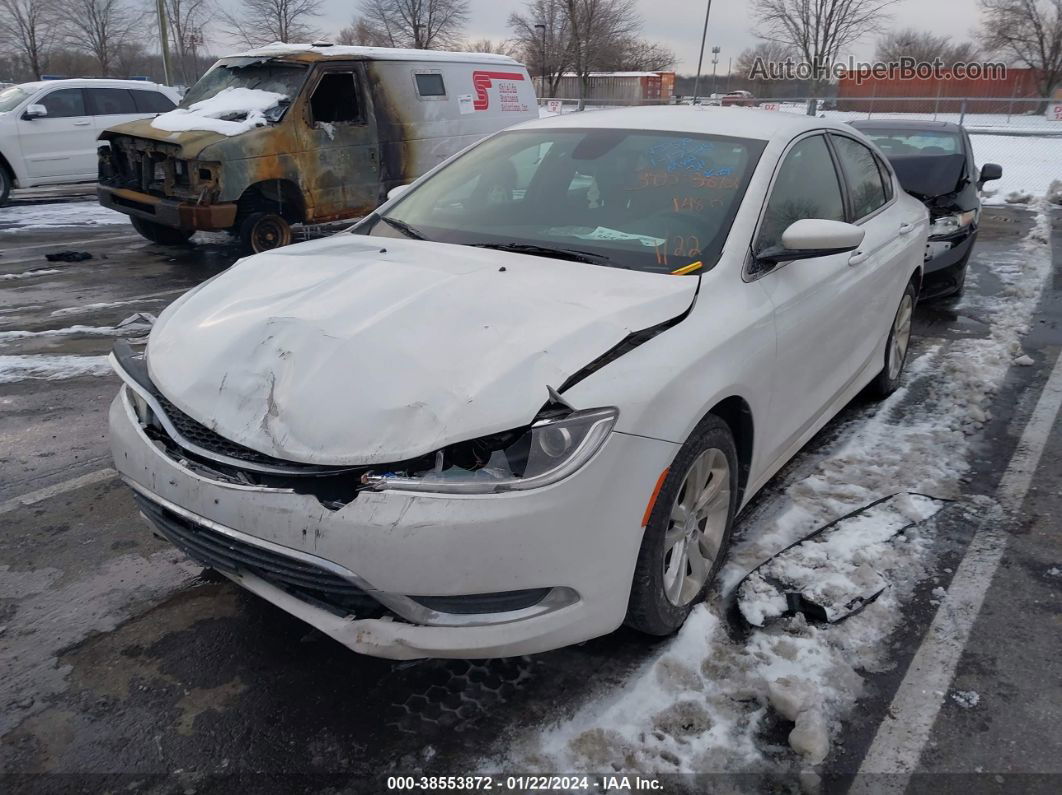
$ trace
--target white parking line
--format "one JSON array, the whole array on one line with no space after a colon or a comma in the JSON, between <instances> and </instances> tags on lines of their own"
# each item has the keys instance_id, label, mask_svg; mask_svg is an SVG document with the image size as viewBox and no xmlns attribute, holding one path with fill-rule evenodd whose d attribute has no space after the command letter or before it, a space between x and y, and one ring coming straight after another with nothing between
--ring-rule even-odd
<instances>
[{"instance_id":1,"label":"white parking line","mask_svg":"<svg viewBox=\"0 0 1062 795\"><path fill-rule=\"evenodd\" d=\"M85 486L104 481L116 476L116 471L111 468L103 468L23 495L0 502L0 515L28 506L38 503L56 496Z\"/></svg>"},{"instance_id":2,"label":"white parking line","mask_svg":"<svg viewBox=\"0 0 1062 795\"><path fill-rule=\"evenodd\" d=\"M902 792L907 788L909 776L917 766L991 582L1006 548L1007 535L995 526L985 526L977 531L919 648L859 769L859 774L895 774L887 776L860 775L852 788L853 792ZM1062 359L1059 355L998 487L998 497L1005 508L1012 512L1021 508L1062 405Z\"/></svg>"},{"instance_id":3,"label":"white parking line","mask_svg":"<svg viewBox=\"0 0 1062 795\"><path fill-rule=\"evenodd\" d=\"M141 236L134 234L106 237L100 237L70 241L64 240L48 243L36 244L24 246L17 246L13 248L0 248L0 252L7 254L21 251L25 251L46 248L55 248L59 246L85 245L95 243L99 243L118 240L137 239Z\"/></svg>"}]
</instances>

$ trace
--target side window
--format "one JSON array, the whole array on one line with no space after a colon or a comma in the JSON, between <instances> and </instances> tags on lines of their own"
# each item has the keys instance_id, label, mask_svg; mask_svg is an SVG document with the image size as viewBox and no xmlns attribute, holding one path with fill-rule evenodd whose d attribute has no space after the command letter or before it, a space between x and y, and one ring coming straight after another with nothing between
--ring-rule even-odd
<instances>
[{"instance_id":1,"label":"side window","mask_svg":"<svg viewBox=\"0 0 1062 795\"><path fill-rule=\"evenodd\" d=\"M333 123L340 122L357 122L361 121L355 78L353 72L329 72L324 75L314 91L310 101L310 106L313 122Z\"/></svg>"},{"instance_id":2,"label":"side window","mask_svg":"<svg viewBox=\"0 0 1062 795\"><path fill-rule=\"evenodd\" d=\"M853 220L858 220L870 214L886 203L886 192L875 156L868 147L850 138L842 136L833 136L840 162L847 181L854 216Z\"/></svg>"},{"instance_id":3,"label":"side window","mask_svg":"<svg viewBox=\"0 0 1062 795\"><path fill-rule=\"evenodd\" d=\"M138 113L161 113L173 110L176 106L170 99L160 92L147 90L137 90L133 89L131 93L134 99L135 106Z\"/></svg>"},{"instance_id":4,"label":"side window","mask_svg":"<svg viewBox=\"0 0 1062 795\"><path fill-rule=\"evenodd\" d=\"M423 98L446 97L446 92L443 77L441 73L423 73L415 73L414 77L417 89L418 95Z\"/></svg>"},{"instance_id":5,"label":"side window","mask_svg":"<svg viewBox=\"0 0 1062 795\"><path fill-rule=\"evenodd\" d=\"M754 249L758 252L781 245L782 234L789 225L798 220L812 218L843 221L845 217L842 195L835 167L824 137L818 134L798 142L787 155L779 170L769 198Z\"/></svg>"},{"instance_id":6,"label":"side window","mask_svg":"<svg viewBox=\"0 0 1062 795\"><path fill-rule=\"evenodd\" d=\"M885 201L887 202L892 200L894 194L893 189L893 179L891 170L884 160L875 156L884 188L885 194Z\"/></svg>"},{"instance_id":7,"label":"side window","mask_svg":"<svg viewBox=\"0 0 1062 795\"><path fill-rule=\"evenodd\" d=\"M104 88L90 88L85 90L89 97L89 104L92 115L100 116L109 115L136 114L138 112L131 92L126 89Z\"/></svg>"},{"instance_id":8,"label":"side window","mask_svg":"<svg viewBox=\"0 0 1062 795\"><path fill-rule=\"evenodd\" d=\"M87 115L82 89L62 89L49 93L38 102L47 108L48 118L62 118L83 116Z\"/></svg>"}]
</instances>

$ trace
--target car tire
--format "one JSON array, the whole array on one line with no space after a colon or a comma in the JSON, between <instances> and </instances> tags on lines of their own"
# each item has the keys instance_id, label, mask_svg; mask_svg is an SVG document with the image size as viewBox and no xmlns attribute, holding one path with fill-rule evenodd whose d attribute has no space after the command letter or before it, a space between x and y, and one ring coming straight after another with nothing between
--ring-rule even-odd
<instances>
[{"instance_id":1,"label":"car tire","mask_svg":"<svg viewBox=\"0 0 1062 795\"><path fill-rule=\"evenodd\" d=\"M141 236L155 243L166 245L179 245L186 244L194 233L194 230L187 230L170 227L135 217L131 217L131 222L134 228Z\"/></svg>"},{"instance_id":2,"label":"car tire","mask_svg":"<svg viewBox=\"0 0 1062 795\"><path fill-rule=\"evenodd\" d=\"M909 349L914 309L917 304L917 289L913 279L907 285L896 310L886 343L884 364L881 371L871 383L870 391L873 397L884 399L894 392L900 385L903 371Z\"/></svg>"},{"instance_id":3,"label":"car tire","mask_svg":"<svg viewBox=\"0 0 1062 795\"><path fill-rule=\"evenodd\" d=\"M10 174L5 166L0 163L0 206L6 204L12 188L12 179Z\"/></svg>"},{"instance_id":4,"label":"car tire","mask_svg":"<svg viewBox=\"0 0 1062 795\"><path fill-rule=\"evenodd\" d=\"M725 422L715 415L707 415L680 449L664 478L645 529L635 570L625 624L639 631L654 636L669 635L680 628L695 605L701 600L724 561L729 544L733 519L737 509L739 465L733 435Z\"/></svg>"},{"instance_id":5,"label":"car tire","mask_svg":"<svg viewBox=\"0 0 1062 795\"><path fill-rule=\"evenodd\" d=\"M256 212L249 215L239 224L240 237L244 247L254 253L259 253L288 245L292 242L292 230L290 224L282 217L274 213L262 212Z\"/></svg>"}]
</instances>

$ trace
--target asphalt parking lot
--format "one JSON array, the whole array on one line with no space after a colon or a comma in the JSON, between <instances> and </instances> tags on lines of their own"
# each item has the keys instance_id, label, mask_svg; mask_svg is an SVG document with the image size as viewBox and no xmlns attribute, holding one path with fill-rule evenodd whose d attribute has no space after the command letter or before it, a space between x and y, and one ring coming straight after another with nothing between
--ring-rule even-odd
<instances>
[{"instance_id":1,"label":"asphalt parking lot","mask_svg":"<svg viewBox=\"0 0 1062 795\"><path fill-rule=\"evenodd\" d=\"M153 788L163 792L231 789L230 774L249 774L260 789L351 787L381 792L386 774L470 773L486 764L514 770L550 766L527 736L579 714L588 702L610 700L668 649L668 640L651 643L627 630L574 647L525 659L398 664L356 655L274 607L226 582L210 577L149 533L109 466L105 412L119 384L103 363L122 321L137 313L156 314L184 291L230 266L241 254L223 235L175 248L148 243L123 224L60 224L86 202L74 196L23 199L14 209L46 207L52 220L34 229L0 221L0 769L13 790ZM833 732L834 746L809 787L863 773L880 786L951 791L984 785L1047 792L1061 775L1062 589L1062 428L1049 410L1062 335L1062 213L1053 211L1053 266L1023 342L971 430L962 478L946 496L962 504L933 539L929 570L907 590L873 669L857 667L864 682ZM964 303L920 306L912 356L932 357L1003 332L982 308L1012 288L1004 276L1036 221L1026 208L987 209ZM934 398L932 380L916 369L910 387L882 410L858 398L746 509L745 533L752 533L783 500L798 499L804 481L844 467L843 442L887 411L890 424L921 423ZM799 772L807 767L784 743L791 724L768 719L748 735L760 762L725 759L699 768L749 776L748 789L770 786L758 777ZM746 538L732 566L753 567L766 548ZM92 259L48 263L46 253L86 251ZM586 755L587 764L616 769L615 757ZM34 371L28 357L45 357L52 371ZM959 586L982 582L981 595Z\"/></svg>"}]
</instances>

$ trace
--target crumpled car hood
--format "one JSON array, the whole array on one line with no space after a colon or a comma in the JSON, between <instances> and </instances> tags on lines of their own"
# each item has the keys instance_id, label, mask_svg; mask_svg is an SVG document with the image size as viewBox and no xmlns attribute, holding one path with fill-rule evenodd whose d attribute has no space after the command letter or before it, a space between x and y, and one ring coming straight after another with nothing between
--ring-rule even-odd
<instances>
[{"instance_id":1,"label":"crumpled car hood","mask_svg":"<svg viewBox=\"0 0 1062 795\"><path fill-rule=\"evenodd\" d=\"M305 463L339 465L394 462L416 457L454 443L528 424L548 400L548 386L558 387L572 374L634 332L677 317L691 306L699 280L695 277L673 277L460 246L343 234L249 258L179 299L160 316L151 333L148 349L150 374L158 389L181 410L229 439L270 456Z\"/></svg>"},{"instance_id":2,"label":"crumpled car hood","mask_svg":"<svg viewBox=\"0 0 1062 795\"><path fill-rule=\"evenodd\" d=\"M960 187L959 183L965 172L966 158L963 154L932 155L892 155L889 159L904 190L923 199L930 199L956 192Z\"/></svg>"}]
</instances>

